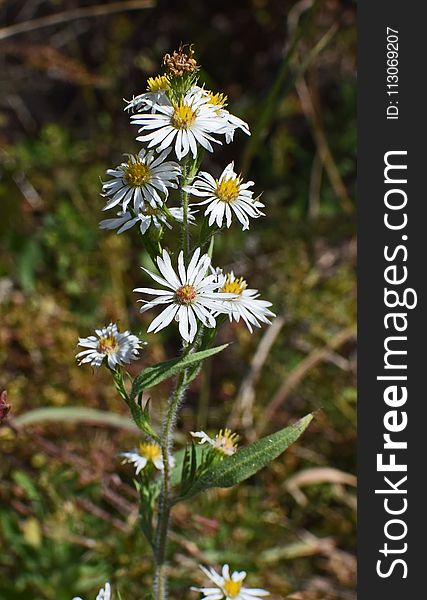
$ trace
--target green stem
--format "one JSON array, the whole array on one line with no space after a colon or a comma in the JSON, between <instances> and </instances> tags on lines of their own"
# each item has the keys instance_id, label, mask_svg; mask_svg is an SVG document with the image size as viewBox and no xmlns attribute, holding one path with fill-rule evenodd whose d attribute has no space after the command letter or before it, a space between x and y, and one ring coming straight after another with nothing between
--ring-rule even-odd
<instances>
[{"instance_id":1,"label":"green stem","mask_svg":"<svg viewBox=\"0 0 427 600\"><path fill-rule=\"evenodd\" d=\"M172 455L173 439L173 433L175 428L178 412L186 392L187 386L188 368L180 374L174 391L168 401L168 409L161 436L161 442L163 462L163 480L159 500L159 509L157 522L154 553L156 564L156 569L154 583L154 591L156 600L168 600L167 553L167 546L171 507L173 506L171 494L171 471L170 467ZM197 350L203 336L204 327L201 327L193 343L184 347L183 357Z\"/></svg>"},{"instance_id":2,"label":"green stem","mask_svg":"<svg viewBox=\"0 0 427 600\"><path fill-rule=\"evenodd\" d=\"M154 550L156 565L154 584L154 591L156 600L168 600L167 553L167 547L171 505L171 464L173 440L173 434L179 409L187 388L187 369L179 375L175 389L168 402L168 409L161 436L161 441L163 464L163 480L159 500L159 506ZM183 210L182 237L182 248L184 255L184 263L188 265L190 249L190 237L188 213L188 193L183 189L194 176L197 168L197 159L191 163L187 158L182 162L182 172L180 188L181 205ZM183 356L194 351L199 341L197 337L193 344L186 346L183 352Z\"/></svg>"},{"instance_id":3,"label":"green stem","mask_svg":"<svg viewBox=\"0 0 427 600\"><path fill-rule=\"evenodd\" d=\"M163 461L163 482L159 500L159 511L157 525L155 545L155 551L156 569L154 585L154 590L157 600L167 600L168 596L167 559L167 540L169 527L171 504L171 471L170 466L172 453L173 433L176 422L178 411L185 393L186 387L186 377L187 371L183 371L180 375L175 389L169 400L167 414L163 429L161 440Z\"/></svg>"}]
</instances>

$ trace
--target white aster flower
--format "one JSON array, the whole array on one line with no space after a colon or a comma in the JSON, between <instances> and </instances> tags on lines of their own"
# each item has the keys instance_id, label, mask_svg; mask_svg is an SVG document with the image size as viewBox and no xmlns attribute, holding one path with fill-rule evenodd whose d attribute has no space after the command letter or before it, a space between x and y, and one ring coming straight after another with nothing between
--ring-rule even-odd
<instances>
[{"instance_id":1,"label":"white aster flower","mask_svg":"<svg viewBox=\"0 0 427 600\"><path fill-rule=\"evenodd\" d=\"M204 574L214 583L216 587L198 588L193 586L191 589L203 594L203 600L255 600L269 595L269 592L263 589L247 588L243 586L243 582L246 576L246 571L235 571L230 575L229 567L227 564L223 566L221 575L211 568L200 567Z\"/></svg>"},{"instance_id":2,"label":"white aster flower","mask_svg":"<svg viewBox=\"0 0 427 600\"><path fill-rule=\"evenodd\" d=\"M154 152L141 149L137 155L126 155L129 160L112 169L108 169L106 173L113 178L102 184L102 195L109 199L103 210L109 209L121 203L123 212L127 210L129 204L132 200L135 212L147 201L152 207L161 206L168 196L169 188L176 188L180 170L178 163L171 161L164 161L170 152L170 148L156 156ZM164 195L164 199L161 198L160 193Z\"/></svg>"},{"instance_id":3,"label":"white aster flower","mask_svg":"<svg viewBox=\"0 0 427 600\"><path fill-rule=\"evenodd\" d=\"M233 272L225 275L218 268L217 273L218 280L220 284L220 291L234 294L234 298L228 301L230 310L229 315L230 321L234 320L239 322L241 317L252 334L253 332L252 326L261 327L261 323L270 324L269 318L277 316L267 307L273 306L271 302L260 300L258 290L254 289L248 289L246 281L242 278L236 278Z\"/></svg>"},{"instance_id":4,"label":"white aster flower","mask_svg":"<svg viewBox=\"0 0 427 600\"><path fill-rule=\"evenodd\" d=\"M126 231L138 223L141 234L144 235L152 224L157 230L163 225L172 230L172 227L168 221L168 214L163 212L161 208L154 208L146 205L136 214L127 210L126 212L120 211L115 218L103 220L99 224L100 228L109 230L118 229L117 233L120 234ZM167 211L177 222L183 223L183 209L180 207L167 208ZM189 222L194 222L194 213L198 211L192 211L189 205L187 215Z\"/></svg>"},{"instance_id":5,"label":"white aster flower","mask_svg":"<svg viewBox=\"0 0 427 600\"><path fill-rule=\"evenodd\" d=\"M127 104L125 110L129 112L142 111L152 109L155 113L157 105L166 104L167 100L166 92L170 89L170 81L167 75L159 75L155 77L150 77L147 81L147 92L133 97L131 101L127 101Z\"/></svg>"},{"instance_id":6,"label":"white aster flower","mask_svg":"<svg viewBox=\"0 0 427 600\"><path fill-rule=\"evenodd\" d=\"M180 334L185 341L191 343L196 335L199 321L207 327L211 328L215 327L216 323L213 313L219 314L228 311L225 300L232 299L234 295L220 293L216 291L220 285L216 274L206 275L210 265L210 257L206 254L200 257L200 248L197 248L186 269L182 250L178 257L178 275L174 272L169 254L164 250L162 256L157 257L157 263L161 276L144 269L155 281L168 289L137 288L133 291L156 296L151 301L143 301L141 313L157 306L168 305L151 323L147 332L157 332L169 325L174 318L178 322Z\"/></svg>"},{"instance_id":7,"label":"white aster flower","mask_svg":"<svg viewBox=\"0 0 427 600\"><path fill-rule=\"evenodd\" d=\"M105 588L101 588L96 598L96 600L111 600L111 587L109 583L108 582L105 584ZM82 600L82 598L80 597L74 597L73 600Z\"/></svg>"},{"instance_id":8,"label":"white aster flower","mask_svg":"<svg viewBox=\"0 0 427 600\"><path fill-rule=\"evenodd\" d=\"M162 471L164 467L161 447L158 444L149 442L144 442L139 444L139 448L130 452L126 452L119 454L124 458L123 463L129 463L134 465L136 475L138 475L141 470L145 468L147 464L151 462L158 470ZM170 466L174 467L174 459L170 456Z\"/></svg>"},{"instance_id":9,"label":"white aster flower","mask_svg":"<svg viewBox=\"0 0 427 600\"><path fill-rule=\"evenodd\" d=\"M256 218L264 214L259 210L265 206L257 199L253 199L253 191L248 189L254 185L254 181L243 182L241 177L234 170L234 164L232 161L224 170L218 180L204 170L199 172L192 185L186 186L185 190L193 195L206 198L198 205L208 205L204 214L209 217L209 227L215 223L221 228L224 218L228 229L232 224L233 213L243 226L242 230L249 229L249 217Z\"/></svg>"},{"instance_id":10,"label":"white aster flower","mask_svg":"<svg viewBox=\"0 0 427 600\"><path fill-rule=\"evenodd\" d=\"M194 432L190 432L191 436L200 440L198 443L202 445L206 443L212 446L214 450L223 455L230 456L234 454L237 450L237 443L239 439L239 435L226 428L226 429L219 431L214 438L209 437L204 431Z\"/></svg>"},{"instance_id":11,"label":"white aster flower","mask_svg":"<svg viewBox=\"0 0 427 600\"><path fill-rule=\"evenodd\" d=\"M129 331L119 332L116 324L110 323L109 325L101 329L94 330L96 334L85 338L79 338L78 345L86 349L75 355L79 365L89 363L93 366L100 367L104 359L107 358L108 366L113 370L118 366L138 359L139 349L146 344L141 342L138 337L130 333Z\"/></svg>"},{"instance_id":12,"label":"white aster flower","mask_svg":"<svg viewBox=\"0 0 427 600\"><path fill-rule=\"evenodd\" d=\"M225 134L229 129L224 120L217 112L212 104L208 103L205 95L198 88L193 88L177 103L172 103L168 98L166 104L156 104L156 112L136 114L131 117L133 123L140 126L139 133L144 134L137 137L137 141L148 142L148 148L156 146L161 150L174 146L176 155L179 160L191 152L195 159L197 155L197 143L210 152L214 151L210 142L221 143L210 134Z\"/></svg>"},{"instance_id":13,"label":"white aster flower","mask_svg":"<svg viewBox=\"0 0 427 600\"><path fill-rule=\"evenodd\" d=\"M250 135L249 125L244 121L238 117L230 113L225 107L227 104L227 97L221 93L214 93L203 88L199 88L206 97L209 104L212 104L218 116L223 119L225 128L225 136L227 144L232 142L234 138L235 129L241 129L246 135Z\"/></svg>"}]
</instances>

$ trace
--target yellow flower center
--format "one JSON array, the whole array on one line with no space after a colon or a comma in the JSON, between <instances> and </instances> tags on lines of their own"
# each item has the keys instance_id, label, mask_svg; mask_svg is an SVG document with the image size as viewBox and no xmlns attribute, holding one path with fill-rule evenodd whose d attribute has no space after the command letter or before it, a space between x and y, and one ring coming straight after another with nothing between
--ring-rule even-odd
<instances>
[{"instance_id":1,"label":"yellow flower center","mask_svg":"<svg viewBox=\"0 0 427 600\"><path fill-rule=\"evenodd\" d=\"M137 187L142 185L147 182L150 178L150 168L145 164L139 161L135 162L128 161L128 165L125 170L125 173L124 177L128 184Z\"/></svg>"},{"instance_id":2,"label":"yellow flower center","mask_svg":"<svg viewBox=\"0 0 427 600\"><path fill-rule=\"evenodd\" d=\"M241 590L242 586L242 582L227 580L224 584L223 589L228 598L236 598L239 594Z\"/></svg>"},{"instance_id":3,"label":"yellow flower center","mask_svg":"<svg viewBox=\"0 0 427 600\"><path fill-rule=\"evenodd\" d=\"M220 108L224 108L227 104L227 96L221 93L215 93L215 94L209 91L207 91L207 92L209 98L208 103L218 107Z\"/></svg>"},{"instance_id":4,"label":"yellow flower center","mask_svg":"<svg viewBox=\"0 0 427 600\"><path fill-rule=\"evenodd\" d=\"M197 112L193 110L191 106L184 104L182 100L178 105L175 106L174 111L171 118L172 124L175 128L180 129L187 129L191 127L195 120L197 115Z\"/></svg>"},{"instance_id":5,"label":"yellow flower center","mask_svg":"<svg viewBox=\"0 0 427 600\"><path fill-rule=\"evenodd\" d=\"M229 429L219 431L215 438L215 449L222 454L227 455L232 455L236 452L237 448L237 443L239 439L238 434L234 433Z\"/></svg>"},{"instance_id":6,"label":"yellow flower center","mask_svg":"<svg viewBox=\"0 0 427 600\"><path fill-rule=\"evenodd\" d=\"M229 273L226 278L225 282L220 291L226 293L241 294L246 289L247 285L246 281L242 278L236 279Z\"/></svg>"},{"instance_id":7,"label":"yellow flower center","mask_svg":"<svg viewBox=\"0 0 427 600\"><path fill-rule=\"evenodd\" d=\"M217 180L216 184L216 195L218 199L226 203L233 202L239 196L241 179L239 177L235 179L225 179Z\"/></svg>"},{"instance_id":8,"label":"yellow flower center","mask_svg":"<svg viewBox=\"0 0 427 600\"><path fill-rule=\"evenodd\" d=\"M159 75L155 77L150 77L147 81L147 91L153 92L166 91L170 89L170 83L168 77L164 75Z\"/></svg>"},{"instance_id":9,"label":"yellow flower center","mask_svg":"<svg viewBox=\"0 0 427 600\"><path fill-rule=\"evenodd\" d=\"M119 347L117 341L117 340L114 336L110 335L110 336L101 337L98 343L98 351L105 354L109 354L117 351Z\"/></svg>"},{"instance_id":10,"label":"yellow flower center","mask_svg":"<svg viewBox=\"0 0 427 600\"><path fill-rule=\"evenodd\" d=\"M161 449L159 445L152 443L145 442L139 444L139 451L140 455L150 461L154 462L154 460L158 460L162 455Z\"/></svg>"},{"instance_id":11,"label":"yellow flower center","mask_svg":"<svg viewBox=\"0 0 427 600\"><path fill-rule=\"evenodd\" d=\"M188 284L182 286L176 290L175 294L177 301L181 304L189 304L197 297L197 293L194 287Z\"/></svg>"}]
</instances>

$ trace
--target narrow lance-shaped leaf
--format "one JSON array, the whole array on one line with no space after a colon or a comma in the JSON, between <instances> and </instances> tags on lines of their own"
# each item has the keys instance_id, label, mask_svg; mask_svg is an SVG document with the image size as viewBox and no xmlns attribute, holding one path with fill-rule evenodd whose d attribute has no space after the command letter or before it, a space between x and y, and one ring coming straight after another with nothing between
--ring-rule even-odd
<instances>
[{"instance_id":1,"label":"narrow lance-shaped leaf","mask_svg":"<svg viewBox=\"0 0 427 600\"><path fill-rule=\"evenodd\" d=\"M158 481L150 482L149 479L142 474L140 481L135 480L134 483L139 495L140 501L139 514L140 512L140 522L141 528L147 540L154 549L153 515L153 509L160 490L160 486Z\"/></svg>"},{"instance_id":2,"label":"narrow lance-shaped leaf","mask_svg":"<svg viewBox=\"0 0 427 600\"><path fill-rule=\"evenodd\" d=\"M186 459L186 456L188 452L188 447L186 447L174 452L173 456L175 463L171 475L171 481L173 486L177 486L181 483L182 479L183 468L183 464ZM204 450L201 445L198 444L194 446L194 450L196 457L196 467L201 461Z\"/></svg>"},{"instance_id":3,"label":"narrow lance-shaped leaf","mask_svg":"<svg viewBox=\"0 0 427 600\"><path fill-rule=\"evenodd\" d=\"M182 466L181 479L181 489L180 491L181 495L185 495L193 483L197 468L197 458L196 451L194 443L192 443L191 446L186 448L186 449Z\"/></svg>"},{"instance_id":4,"label":"narrow lance-shaped leaf","mask_svg":"<svg viewBox=\"0 0 427 600\"><path fill-rule=\"evenodd\" d=\"M271 435L264 437L247 447L243 448L232 455L215 464L193 484L186 494L176 499L175 502L191 497L210 488L217 487L230 487L239 483L253 475L264 467L286 450L292 443L296 441L312 420L313 415L309 414L294 424Z\"/></svg>"},{"instance_id":5,"label":"narrow lance-shaped leaf","mask_svg":"<svg viewBox=\"0 0 427 600\"><path fill-rule=\"evenodd\" d=\"M177 375L187 368L192 367L204 360L220 352L229 345L224 343L224 345L185 355L181 357L164 362L152 367L147 367L140 375L136 377L133 383L130 397L132 401L141 392L150 388L171 377Z\"/></svg>"}]
</instances>

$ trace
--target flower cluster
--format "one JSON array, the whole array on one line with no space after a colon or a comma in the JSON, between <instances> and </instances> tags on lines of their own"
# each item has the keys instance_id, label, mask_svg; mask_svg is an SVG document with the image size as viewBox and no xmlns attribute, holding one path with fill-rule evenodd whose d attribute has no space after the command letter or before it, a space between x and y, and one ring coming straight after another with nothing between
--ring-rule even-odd
<instances>
[{"instance_id":1,"label":"flower cluster","mask_svg":"<svg viewBox=\"0 0 427 600\"><path fill-rule=\"evenodd\" d=\"M141 505L142 528L153 549L157 567L154 589L158 591L157 598L167 598L167 586L165 564L166 542L171 501L177 468L172 454L173 432L180 404L187 388L204 358L223 348L210 348L219 326L228 321L243 322L251 333L274 316L270 302L260 299L258 291L249 287L243 278L212 265L215 238L234 225L248 231L252 221L263 216L265 207L253 190L255 183L244 179L232 162L215 174L199 169L204 153L233 140L237 131L250 135L248 124L228 111L226 95L207 90L198 80L199 69L192 47L183 46L163 59L164 72L148 79L146 91L133 97L125 106L131 123L137 127L136 142L142 144L138 151L126 154L122 163L106 171L107 178L102 185L102 195L105 200L104 211L114 210L114 215L100 222L100 228L123 233L136 226L155 269L142 269L152 281L152 287L138 287L133 290L140 295L140 313L157 310L147 329L147 333L157 333L175 322L182 340L183 356L146 369L135 380L121 368L138 358L144 343L128 331L120 332L114 323L95 331L95 335L79 339L78 363L99 367L105 362L112 373L117 390L129 407L137 425L148 436L137 448L120 454L123 462L131 464L135 470ZM191 432L192 437L206 447L200 452L187 448L180 467L182 500L196 478L217 461L238 461L237 444L240 436L228 429L222 429L212 437L203 431ZM194 588L207 600L255 600L269 594L264 590L244 587L245 571L230 573L228 565L224 565L221 576L212 569L201 568L216 587ZM177 385L169 400L161 434L157 434L152 424L149 409L141 404L146 381L157 382L177 374ZM99 592L97 600L110 600L111 591L109 583ZM180 232L174 239L169 230ZM153 528L154 516L157 524L154 536ZM196 454L203 456L200 465Z\"/></svg>"}]
</instances>

